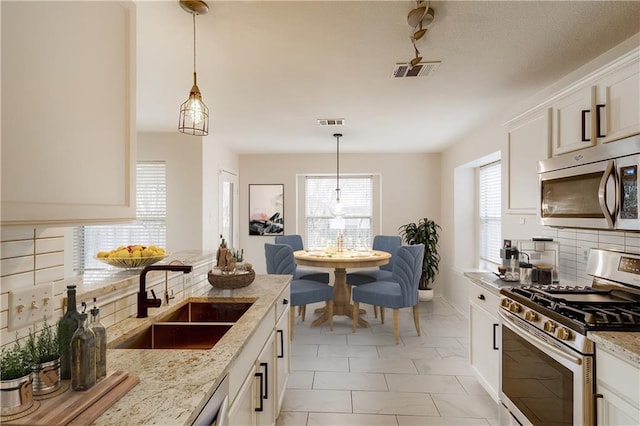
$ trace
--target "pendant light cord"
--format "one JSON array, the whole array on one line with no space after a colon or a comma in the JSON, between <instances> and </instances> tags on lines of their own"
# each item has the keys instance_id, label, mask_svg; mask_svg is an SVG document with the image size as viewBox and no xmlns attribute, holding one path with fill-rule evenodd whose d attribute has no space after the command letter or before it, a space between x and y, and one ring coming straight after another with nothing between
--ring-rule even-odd
<instances>
[{"instance_id":1,"label":"pendant light cord","mask_svg":"<svg viewBox=\"0 0 640 426\"><path fill-rule=\"evenodd\" d=\"M196 74L196 13L192 11L193 25L193 56L194 60L193 64L194 68L194 85L197 85Z\"/></svg>"},{"instance_id":2,"label":"pendant light cord","mask_svg":"<svg viewBox=\"0 0 640 426\"><path fill-rule=\"evenodd\" d=\"M339 145L340 135L336 133L337 145L336 165L337 163L336 171L337 169L336 178L336 186L337 198L339 201L340 197L339 174L339 166L340 162L339 161Z\"/></svg>"}]
</instances>

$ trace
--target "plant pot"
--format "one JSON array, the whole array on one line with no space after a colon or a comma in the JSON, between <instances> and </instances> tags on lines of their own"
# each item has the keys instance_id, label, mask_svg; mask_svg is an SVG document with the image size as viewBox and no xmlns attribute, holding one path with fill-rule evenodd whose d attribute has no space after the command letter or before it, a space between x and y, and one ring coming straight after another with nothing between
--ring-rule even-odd
<instances>
[{"instance_id":1,"label":"plant pot","mask_svg":"<svg viewBox=\"0 0 640 426\"><path fill-rule=\"evenodd\" d=\"M420 289L418 291L418 295L419 301L430 301L433 299L434 295L434 290L432 289L428 289L424 290Z\"/></svg>"},{"instance_id":2,"label":"plant pot","mask_svg":"<svg viewBox=\"0 0 640 426\"><path fill-rule=\"evenodd\" d=\"M32 370L33 384L33 395L42 395L50 393L58 389L61 383L60 374L60 358L55 359L55 360L35 365Z\"/></svg>"},{"instance_id":3,"label":"plant pot","mask_svg":"<svg viewBox=\"0 0 640 426\"><path fill-rule=\"evenodd\" d=\"M32 374L28 374L20 378L0 381L0 399L1 403L0 408L0 415L4 416L8 416L20 413L28 409L33 405L32 380Z\"/></svg>"}]
</instances>

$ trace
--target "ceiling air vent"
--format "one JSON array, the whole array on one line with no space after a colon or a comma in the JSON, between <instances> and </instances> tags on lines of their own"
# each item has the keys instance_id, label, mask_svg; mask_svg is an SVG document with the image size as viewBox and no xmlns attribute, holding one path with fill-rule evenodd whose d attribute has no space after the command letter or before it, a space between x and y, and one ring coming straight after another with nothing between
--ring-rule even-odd
<instances>
[{"instance_id":1,"label":"ceiling air vent","mask_svg":"<svg viewBox=\"0 0 640 426\"><path fill-rule=\"evenodd\" d=\"M432 74L437 70L441 63L440 60L436 62L421 62L412 68L411 69L409 63L396 63L393 71L392 78L415 77L426 77Z\"/></svg>"},{"instance_id":2,"label":"ceiling air vent","mask_svg":"<svg viewBox=\"0 0 640 426\"><path fill-rule=\"evenodd\" d=\"M321 126L342 126L346 123L344 119L317 119L317 124Z\"/></svg>"}]
</instances>

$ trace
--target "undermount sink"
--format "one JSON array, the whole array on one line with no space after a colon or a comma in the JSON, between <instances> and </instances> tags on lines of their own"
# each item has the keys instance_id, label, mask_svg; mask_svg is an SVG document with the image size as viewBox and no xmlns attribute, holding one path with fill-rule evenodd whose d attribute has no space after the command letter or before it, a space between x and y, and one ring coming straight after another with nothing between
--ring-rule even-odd
<instances>
[{"instance_id":1,"label":"undermount sink","mask_svg":"<svg viewBox=\"0 0 640 426\"><path fill-rule=\"evenodd\" d=\"M162 317L160 321L167 322L187 322L191 323L198 322L237 322L244 313L251 307L252 303L224 302L197 302L188 302L174 311Z\"/></svg>"},{"instance_id":2,"label":"undermount sink","mask_svg":"<svg viewBox=\"0 0 640 426\"><path fill-rule=\"evenodd\" d=\"M112 349L194 349L207 350L212 348L252 305L252 302L213 302L199 300L201 301L187 301L166 314L159 316L156 322L141 330L125 335L123 340L118 343L108 345Z\"/></svg>"},{"instance_id":3,"label":"undermount sink","mask_svg":"<svg viewBox=\"0 0 640 426\"><path fill-rule=\"evenodd\" d=\"M118 344L111 347L114 349L211 349L224 335L234 324L188 323L190 324L180 323L159 322L159 323L152 324L142 331L138 332L127 338Z\"/></svg>"}]
</instances>

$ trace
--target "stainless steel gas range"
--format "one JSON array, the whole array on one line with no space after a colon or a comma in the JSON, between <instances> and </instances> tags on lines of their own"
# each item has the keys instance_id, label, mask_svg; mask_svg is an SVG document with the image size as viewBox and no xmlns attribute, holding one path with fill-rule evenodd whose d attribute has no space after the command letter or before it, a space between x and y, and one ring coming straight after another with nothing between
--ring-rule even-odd
<instances>
[{"instance_id":1,"label":"stainless steel gas range","mask_svg":"<svg viewBox=\"0 0 640 426\"><path fill-rule=\"evenodd\" d=\"M500 317L502 346L500 372L500 400L519 423L527 425L595 425L594 394L595 388L594 344L587 336L587 331L640 331L640 255L597 249L591 249L586 272L594 277L592 285L584 287L554 285L513 287L501 289Z\"/></svg>"}]
</instances>

